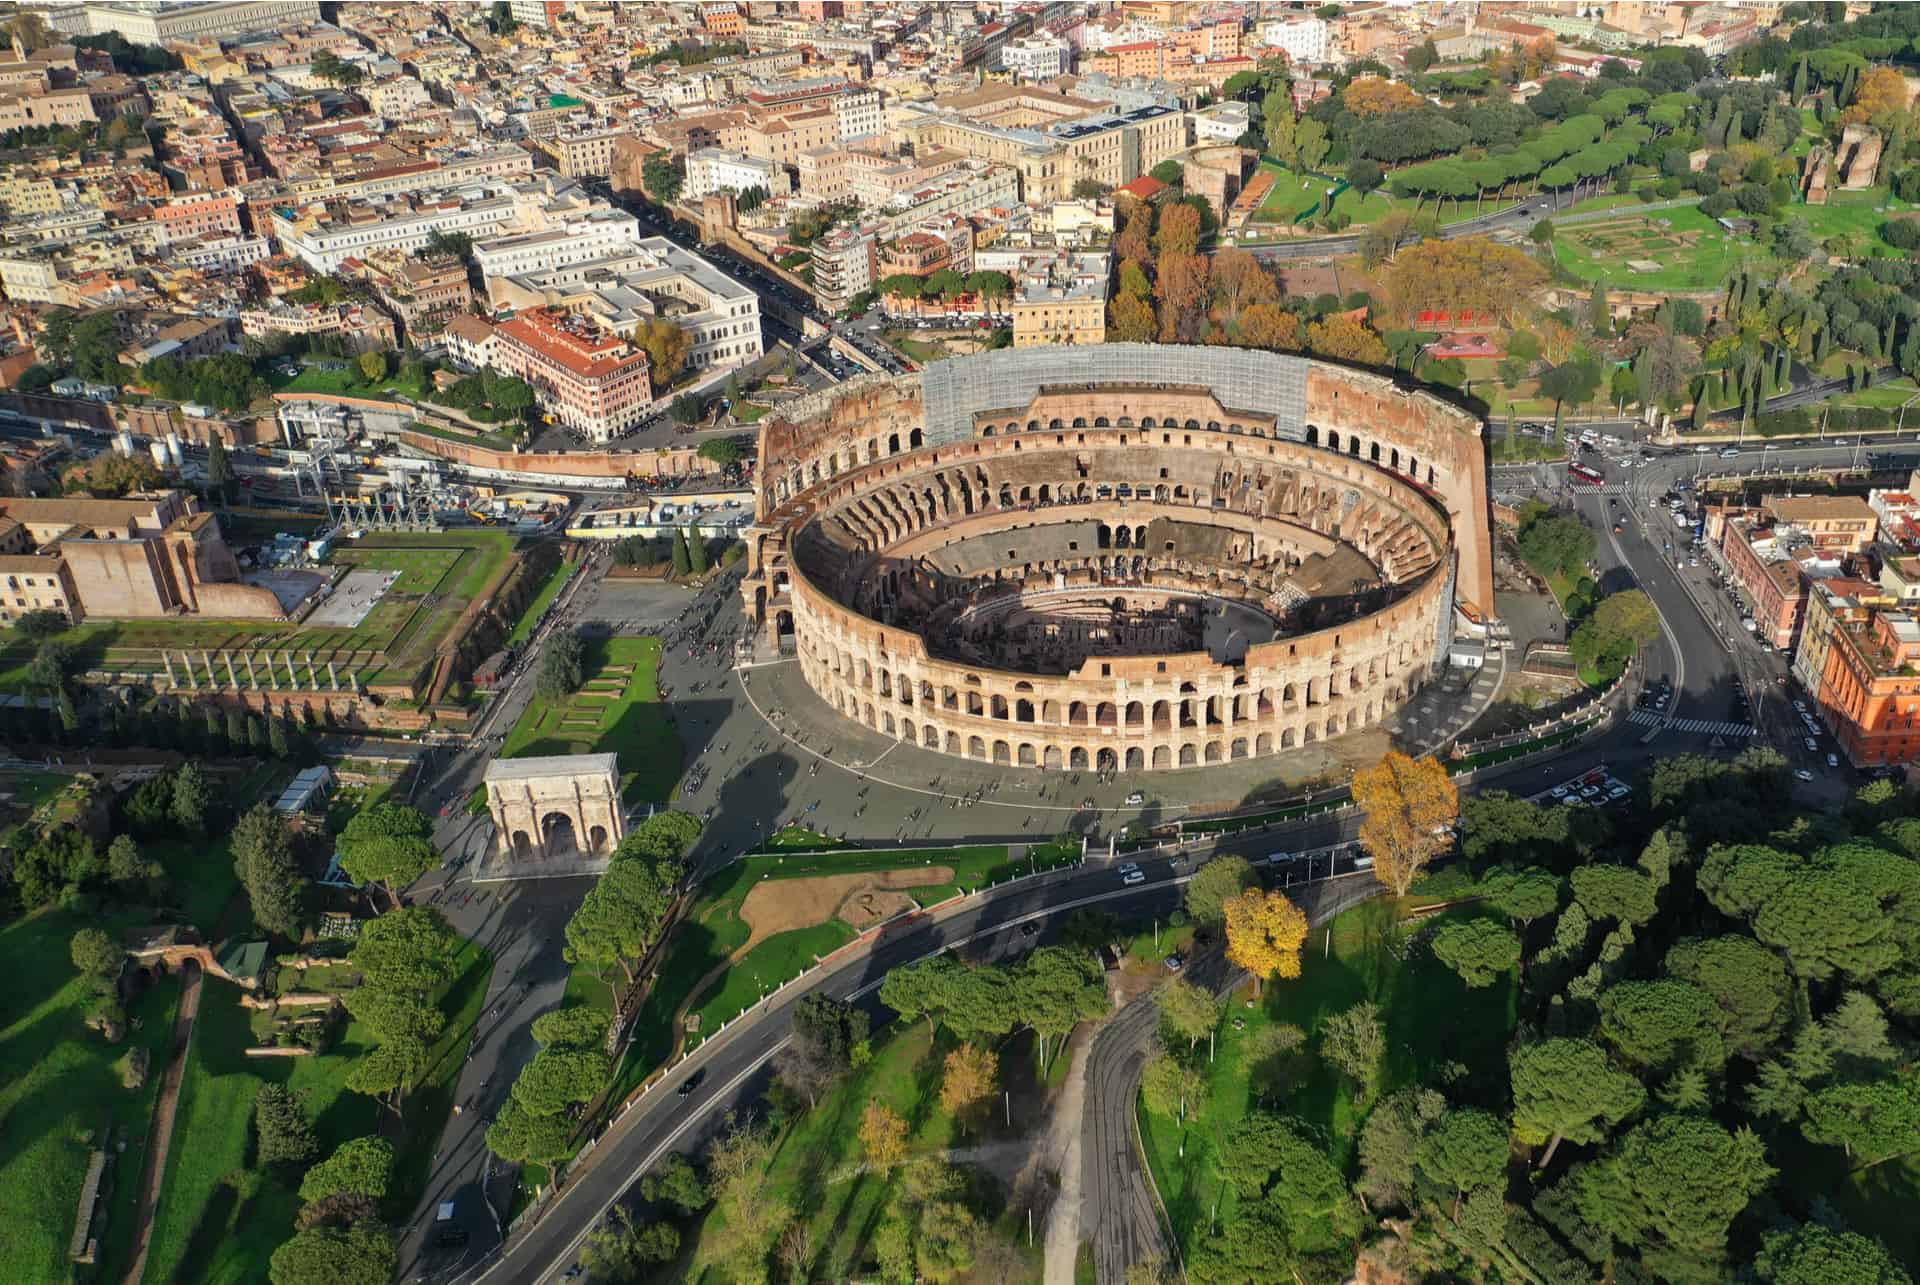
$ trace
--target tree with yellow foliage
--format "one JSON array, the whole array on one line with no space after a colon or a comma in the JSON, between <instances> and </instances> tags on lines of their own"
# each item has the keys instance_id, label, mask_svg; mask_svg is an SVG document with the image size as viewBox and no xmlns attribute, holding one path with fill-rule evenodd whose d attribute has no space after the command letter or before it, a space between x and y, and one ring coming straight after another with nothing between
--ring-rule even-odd
<instances>
[{"instance_id":1,"label":"tree with yellow foliage","mask_svg":"<svg viewBox=\"0 0 1920 1285\"><path fill-rule=\"evenodd\" d=\"M1364 365L1381 366L1387 364L1388 354L1382 338L1363 322L1345 314L1331 314L1325 321L1309 326L1307 332L1308 346L1315 355Z\"/></svg>"},{"instance_id":2,"label":"tree with yellow foliage","mask_svg":"<svg viewBox=\"0 0 1920 1285\"><path fill-rule=\"evenodd\" d=\"M1297 978L1301 971L1300 951L1309 929L1306 914L1281 893L1252 888L1224 902L1228 961L1246 969L1256 980L1256 993L1269 975L1286 979Z\"/></svg>"},{"instance_id":3,"label":"tree with yellow foliage","mask_svg":"<svg viewBox=\"0 0 1920 1285\"><path fill-rule=\"evenodd\" d=\"M1865 73L1860 80L1854 101L1841 116L1842 124L1868 123L1884 113L1905 111L1907 92L1905 82L1900 72L1891 66L1876 66Z\"/></svg>"},{"instance_id":4,"label":"tree with yellow foliage","mask_svg":"<svg viewBox=\"0 0 1920 1285\"><path fill-rule=\"evenodd\" d=\"M1149 342L1153 340L1157 323L1152 305L1146 300L1130 293L1117 294L1109 306L1108 330L1106 337L1108 342Z\"/></svg>"},{"instance_id":5,"label":"tree with yellow foliage","mask_svg":"<svg viewBox=\"0 0 1920 1285\"><path fill-rule=\"evenodd\" d=\"M1403 111L1415 110L1426 105L1425 100L1405 83L1376 76L1363 76L1351 81L1341 95L1342 105L1357 116L1378 116Z\"/></svg>"},{"instance_id":6,"label":"tree with yellow foliage","mask_svg":"<svg viewBox=\"0 0 1920 1285\"><path fill-rule=\"evenodd\" d=\"M997 1077L997 1057L992 1051L969 1044L963 1044L946 1056L940 1098L942 1107L965 1129L993 1091Z\"/></svg>"},{"instance_id":7,"label":"tree with yellow foliage","mask_svg":"<svg viewBox=\"0 0 1920 1285\"><path fill-rule=\"evenodd\" d=\"M1374 860L1375 878L1403 898L1431 860L1451 842L1450 830L1459 817L1459 794L1443 764L1431 756L1418 759L1390 750L1374 765L1355 774L1352 784L1352 801L1364 812L1359 837Z\"/></svg>"},{"instance_id":8,"label":"tree with yellow foliage","mask_svg":"<svg viewBox=\"0 0 1920 1285\"><path fill-rule=\"evenodd\" d=\"M652 318L638 325L630 339L634 346L645 351L649 359L649 375L656 395L675 381L684 370L694 342L692 334L677 323L667 318Z\"/></svg>"},{"instance_id":9,"label":"tree with yellow foliage","mask_svg":"<svg viewBox=\"0 0 1920 1285\"><path fill-rule=\"evenodd\" d=\"M906 1157L907 1123L899 1113L877 1101L870 1101L864 1111L859 1133L868 1168L884 1176Z\"/></svg>"},{"instance_id":10,"label":"tree with yellow foliage","mask_svg":"<svg viewBox=\"0 0 1920 1285\"><path fill-rule=\"evenodd\" d=\"M1439 310L1497 315L1511 327L1519 313L1529 306L1533 293L1547 281L1548 272L1532 255L1516 247L1497 244L1483 236L1451 240L1428 240L1399 251L1387 272L1387 285L1395 311L1408 320L1423 311Z\"/></svg>"}]
</instances>

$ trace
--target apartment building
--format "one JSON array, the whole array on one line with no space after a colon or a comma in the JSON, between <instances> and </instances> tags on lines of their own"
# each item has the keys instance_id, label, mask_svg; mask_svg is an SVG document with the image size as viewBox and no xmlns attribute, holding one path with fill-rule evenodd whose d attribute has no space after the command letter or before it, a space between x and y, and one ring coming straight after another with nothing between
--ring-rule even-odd
<instances>
[{"instance_id":1,"label":"apartment building","mask_svg":"<svg viewBox=\"0 0 1920 1285\"><path fill-rule=\"evenodd\" d=\"M594 442L605 443L638 426L648 411L652 397L647 355L583 316L552 308L525 311L494 327L493 367L531 384L539 392L541 403L556 419Z\"/></svg>"},{"instance_id":2,"label":"apartment building","mask_svg":"<svg viewBox=\"0 0 1920 1285\"><path fill-rule=\"evenodd\" d=\"M1267 47L1285 53L1290 64L1314 66L1330 61L1331 29L1327 21L1316 16L1300 16L1283 20L1264 22L1259 29L1259 38Z\"/></svg>"},{"instance_id":3,"label":"apartment building","mask_svg":"<svg viewBox=\"0 0 1920 1285\"><path fill-rule=\"evenodd\" d=\"M1012 41L1003 49L1002 58L1007 71L1026 81L1049 81L1067 73L1071 69L1072 51L1066 41L1050 33L1044 32Z\"/></svg>"},{"instance_id":4,"label":"apartment building","mask_svg":"<svg viewBox=\"0 0 1920 1285\"><path fill-rule=\"evenodd\" d=\"M1014 293L1011 303L1013 346L1018 348L1066 344L1098 344L1104 342L1109 256L1103 253L1076 254L1065 253L1026 260L1013 275Z\"/></svg>"},{"instance_id":5,"label":"apartment building","mask_svg":"<svg viewBox=\"0 0 1920 1285\"><path fill-rule=\"evenodd\" d=\"M1114 188L1150 171L1154 165L1183 151L1187 145L1187 120L1176 103L1160 101L1108 105L1095 99L1063 95L1021 86L995 85L923 104L903 104L899 110L899 132L919 151L939 147L1012 167L1019 174L1020 198L1032 205L1068 198L1075 181L1088 178Z\"/></svg>"},{"instance_id":6,"label":"apartment building","mask_svg":"<svg viewBox=\"0 0 1920 1285\"><path fill-rule=\"evenodd\" d=\"M238 237L243 231L239 213L240 203L233 194L224 192L194 196L170 202L155 209L152 221L156 227L155 244L161 246L192 238Z\"/></svg>"},{"instance_id":7,"label":"apartment building","mask_svg":"<svg viewBox=\"0 0 1920 1285\"><path fill-rule=\"evenodd\" d=\"M559 228L599 210L608 218L632 219L602 201L589 197L577 184L557 178L516 184L492 183L472 189L368 200L337 201L277 206L268 218L269 230L285 251L298 257L318 272L333 272L348 260L388 249L411 251L424 248L433 233L465 233L481 243L495 236Z\"/></svg>"},{"instance_id":8,"label":"apartment building","mask_svg":"<svg viewBox=\"0 0 1920 1285\"><path fill-rule=\"evenodd\" d=\"M772 160L717 148L704 148L688 155L682 193L684 199L697 200L718 192L740 193L757 187L770 196L786 195L791 186L786 170Z\"/></svg>"},{"instance_id":9,"label":"apartment building","mask_svg":"<svg viewBox=\"0 0 1920 1285\"><path fill-rule=\"evenodd\" d=\"M884 131L886 122L881 96L877 90L849 88L835 96L830 102L835 118L838 140L844 142L879 134Z\"/></svg>"},{"instance_id":10,"label":"apartment building","mask_svg":"<svg viewBox=\"0 0 1920 1285\"><path fill-rule=\"evenodd\" d=\"M490 305L499 310L557 309L585 316L612 334L628 334L650 319L667 318L686 331L693 342L687 365L695 371L748 365L763 354L758 295L699 256L661 237L647 238L618 254L488 282Z\"/></svg>"},{"instance_id":11,"label":"apartment building","mask_svg":"<svg viewBox=\"0 0 1920 1285\"><path fill-rule=\"evenodd\" d=\"M625 129L613 128L566 132L534 141L534 145L550 157L560 174L569 178L606 176L612 172L615 141L629 134Z\"/></svg>"},{"instance_id":12,"label":"apartment building","mask_svg":"<svg viewBox=\"0 0 1920 1285\"><path fill-rule=\"evenodd\" d=\"M742 148L748 155L761 158L783 167L794 166L801 152L834 144L840 140L839 119L832 107L823 106L793 112L765 121L750 121L743 131Z\"/></svg>"},{"instance_id":13,"label":"apartment building","mask_svg":"<svg viewBox=\"0 0 1920 1285\"><path fill-rule=\"evenodd\" d=\"M840 227L823 234L812 245L815 297L825 311L834 312L844 309L854 297L872 288L877 280L877 237L870 228Z\"/></svg>"},{"instance_id":14,"label":"apartment building","mask_svg":"<svg viewBox=\"0 0 1920 1285\"><path fill-rule=\"evenodd\" d=\"M604 257L636 244L640 238L638 220L624 210L595 205L550 221L542 220L537 230L476 240L472 256L485 281L532 272L549 270L575 263Z\"/></svg>"},{"instance_id":15,"label":"apartment building","mask_svg":"<svg viewBox=\"0 0 1920 1285\"><path fill-rule=\"evenodd\" d=\"M1913 762L1920 754L1920 621L1904 610L1869 611L1863 620L1836 618L1825 649L1824 665L1818 686L1812 689L1818 709L1850 763L1862 768Z\"/></svg>"}]
</instances>

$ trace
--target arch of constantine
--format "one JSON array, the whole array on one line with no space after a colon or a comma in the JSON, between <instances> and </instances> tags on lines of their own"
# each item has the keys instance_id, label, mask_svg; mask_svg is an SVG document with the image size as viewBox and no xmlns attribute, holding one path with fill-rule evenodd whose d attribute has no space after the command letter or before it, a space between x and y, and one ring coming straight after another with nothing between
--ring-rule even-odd
<instances>
[{"instance_id":1,"label":"arch of constantine","mask_svg":"<svg viewBox=\"0 0 1920 1285\"><path fill-rule=\"evenodd\" d=\"M493 760L487 767L484 779L499 852L514 861L537 861L573 857L609 857L626 835L616 754L590 754Z\"/></svg>"},{"instance_id":2,"label":"arch of constantine","mask_svg":"<svg viewBox=\"0 0 1920 1285\"><path fill-rule=\"evenodd\" d=\"M1459 612L1483 620L1492 610L1491 540L1482 423L1471 414L1378 375L1278 354L1219 348L1106 345L1098 348L1005 350L942 362L912 376L865 378L804 400L763 425L755 525L748 530L747 609L834 710L882 734L959 757L1046 769L1155 770L1268 755L1372 725L1406 702L1443 662Z\"/></svg>"}]
</instances>

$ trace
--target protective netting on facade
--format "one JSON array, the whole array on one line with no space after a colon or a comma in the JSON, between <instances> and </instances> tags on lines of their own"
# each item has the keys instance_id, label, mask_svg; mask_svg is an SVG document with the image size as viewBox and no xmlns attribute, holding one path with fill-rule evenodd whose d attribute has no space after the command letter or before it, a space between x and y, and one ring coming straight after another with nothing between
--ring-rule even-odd
<instances>
[{"instance_id":1,"label":"protective netting on facade","mask_svg":"<svg viewBox=\"0 0 1920 1285\"><path fill-rule=\"evenodd\" d=\"M974 413L990 408L1025 406L1043 387L1081 383L1123 383L1201 386L1211 389L1223 406L1275 415L1278 436L1304 440L1308 360L1288 355L1224 347L1106 344L1095 347L1062 346L999 350L960 360L931 363L921 374L927 442L932 446L970 440Z\"/></svg>"}]
</instances>

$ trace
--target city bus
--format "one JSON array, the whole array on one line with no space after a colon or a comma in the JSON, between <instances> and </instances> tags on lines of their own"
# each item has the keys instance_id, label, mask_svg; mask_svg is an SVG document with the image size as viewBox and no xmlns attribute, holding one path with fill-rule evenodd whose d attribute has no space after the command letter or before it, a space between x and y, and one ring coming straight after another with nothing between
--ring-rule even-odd
<instances>
[{"instance_id":1,"label":"city bus","mask_svg":"<svg viewBox=\"0 0 1920 1285\"><path fill-rule=\"evenodd\" d=\"M1570 463L1568 467L1569 480L1573 483L1594 486L1602 485L1604 481L1602 474L1591 468L1578 463Z\"/></svg>"}]
</instances>

